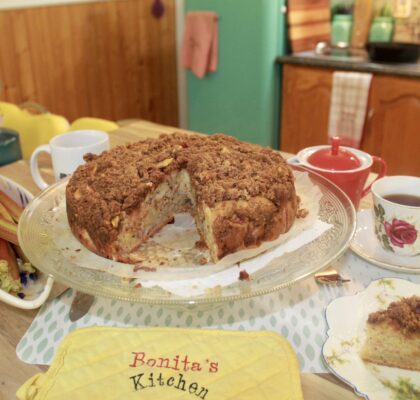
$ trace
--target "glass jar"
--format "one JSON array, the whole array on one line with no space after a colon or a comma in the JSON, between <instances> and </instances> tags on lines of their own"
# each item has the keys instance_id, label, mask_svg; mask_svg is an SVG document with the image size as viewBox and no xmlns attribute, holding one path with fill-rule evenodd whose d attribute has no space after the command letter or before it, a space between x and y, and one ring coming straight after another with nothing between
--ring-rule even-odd
<instances>
[{"instance_id":1,"label":"glass jar","mask_svg":"<svg viewBox=\"0 0 420 400\"><path fill-rule=\"evenodd\" d=\"M333 17L331 33L331 42L333 46L344 47L348 47L350 43L351 37L353 19L351 15L342 15L338 14Z\"/></svg>"},{"instance_id":2,"label":"glass jar","mask_svg":"<svg viewBox=\"0 0 420 400\"><path fill-rule=\"evenodd\" d=\"M380 16L374 18L370 29L369 38L369 42L388 42L392 41L394 25L393 17L387 16Z\"/></svg>"}]
</instances>

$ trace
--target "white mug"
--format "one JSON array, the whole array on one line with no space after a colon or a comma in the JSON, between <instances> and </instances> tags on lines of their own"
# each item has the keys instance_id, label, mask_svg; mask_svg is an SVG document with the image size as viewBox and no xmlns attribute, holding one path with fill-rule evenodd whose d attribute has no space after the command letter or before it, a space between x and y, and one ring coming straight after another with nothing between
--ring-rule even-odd
<instances>
[{"instance_id":1,"label":"white mug","mask_svg":"<svg viewBox=\"0 0 420 400\"><path fill-rule=\"evenodd\" d=\"M374 203L374 207L375 233L380 243L385 250L389 251L401 256L416 256L420 255L420 206L418 202L420 198L420 177L410 176L387 176L376 181L372 186L372 191ZM400 199L402 195L414 199L415 203L406 203L396 202L395 198L391 197L397 195Z\"/></svg>"},{"instance_id":2,"label":"white mug","mask_svg":"<svg viewBox=\"0 0 420 400\"><path fill-rule=\"evenodd\" d=\"M38 157L41 152L46 152L51 155L54 175L56 181L70 175L76 170L78 166L84 163L83 156L87 153L99 154L109 149L109 138L107 133L95 130L80 130L62 134L58 136L53 137L48 144L37 147L31 156L30 163L31 174L35 182L40 189L44 189L49 186L41 177L38 165Z\"/></svg>"}]
</instances>

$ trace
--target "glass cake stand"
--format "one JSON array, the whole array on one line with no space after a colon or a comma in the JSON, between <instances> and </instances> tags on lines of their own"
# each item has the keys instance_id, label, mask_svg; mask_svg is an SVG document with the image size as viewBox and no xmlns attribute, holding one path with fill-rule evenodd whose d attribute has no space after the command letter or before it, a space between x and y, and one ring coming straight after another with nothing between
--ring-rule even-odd
<instances>
[{"instance_id":1,"label":"glass cake stand","mask_svg":"<svg viewBox=\"0 0 420 400\"><path fill-rule=\"evenodd\" d=\"M332 227L314 240L294 251L285 254L256 272L249 281L239 279L234 283L224 287L218 286L202 295L190 297L182 297L157 286L149 288L132 286L129 281L108 272L82 267L78 261L64 256L63 249L54 238L56 234L54 228L58 221L56 210L65 200L65 189L69 178L56 183L43 192L28 205L21 217L18 232L19 241L24 252L32 263L43 272L52 276L58 281L77 290L97 296L102 296L120 300L153 304L180 305L211 304L263 295L289 286L309 276L326 267L335 260L347 249L354 234L356 226L356 213L350 199L335 185L321 176L301 167L292 167L295 169L308 172L311 182L318 186L322 194L319 210L319 219L332 225Z\"/></svg>"}]
</instances>

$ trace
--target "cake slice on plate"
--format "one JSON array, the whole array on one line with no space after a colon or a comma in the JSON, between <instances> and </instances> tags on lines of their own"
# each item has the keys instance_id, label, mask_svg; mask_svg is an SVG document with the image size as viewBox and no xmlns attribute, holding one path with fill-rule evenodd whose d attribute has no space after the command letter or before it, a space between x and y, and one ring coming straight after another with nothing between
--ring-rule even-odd
<instances>
[{"instance_id":1,"label":"cake slice on plate","mask_svg":"<svg viewBox=\"0 0 420 400\"><path fill-rule=\"evenodd\" d=\"M401 300L391 303L386 310L378 311L370 314L367 323L367 338L361 352L361 356L364 361L386 366L412 370L420 371L420 296L413 296L408 298L402 298Z\"/></svg>"}]
</instances>

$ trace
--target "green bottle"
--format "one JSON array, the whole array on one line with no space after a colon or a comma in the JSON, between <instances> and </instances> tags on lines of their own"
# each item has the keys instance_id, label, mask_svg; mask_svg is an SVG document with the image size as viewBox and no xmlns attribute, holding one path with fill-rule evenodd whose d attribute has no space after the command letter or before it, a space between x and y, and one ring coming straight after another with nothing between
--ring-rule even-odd
<instances>
[{"instance_id":1,"label":"green bottle","mask_svg":"<svg viewBox=\"0 0 420 400\"><path fill-rule=\"evenodd\" d=\"M393 34L394 28L394 24L393 17L389 16L379 16L374 18L370 29L369 38L369 42L388 42L392 41Z\"/></svg>"},{"instance_id":2,"label":"green bottle","mask_svg":"<svg viewBox=\"0 0 420 400\"><path fill-rule=\"evenodd\" d=\"M333 46L347 47L350 44L352 28L353 23L353 19L351 15L337 14L333 18L331 33L331 42Z\"/></svg>"}]
</instances>

